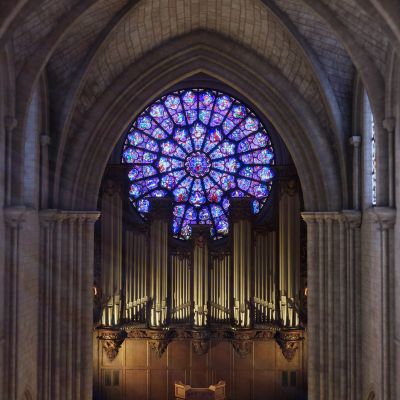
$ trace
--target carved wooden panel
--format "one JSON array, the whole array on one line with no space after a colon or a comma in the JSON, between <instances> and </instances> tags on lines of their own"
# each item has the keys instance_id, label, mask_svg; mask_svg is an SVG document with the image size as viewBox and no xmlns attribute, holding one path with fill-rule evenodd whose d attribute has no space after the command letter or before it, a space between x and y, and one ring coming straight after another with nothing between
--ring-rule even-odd
<instances>
[{"instance_id":1,"label":"carved wooden panel","mask_svg":"<svg viewBox=\"0 0 400 400\"><path fill-rule=\"evenodd\" d=\"M287 361L275 340L250 340L249 353L243 357L235 350L230 340L210 339L209 350L204 354L197 354L194 350L192 339L181 338L172 340L161 357L150 347L148 339L140 339L126 338L117 356L112 362L102 353L101 346L97 346L99 356L95 364L95 371L98 371L98 378L94 379L95 385L96 400L174 400L174 381L181 381L193 387L207 387L221 380L225 381L227 400L252 400L265 399L266 392L270 398L299 399L305 388L305 372L303 368L305 361L303 357L304 343L302 342L298 351L292 361ZM113 371L118 371L118 386L113 386ZM107 374L108 382L104 381Z\"/></svg>"}]
</instances>

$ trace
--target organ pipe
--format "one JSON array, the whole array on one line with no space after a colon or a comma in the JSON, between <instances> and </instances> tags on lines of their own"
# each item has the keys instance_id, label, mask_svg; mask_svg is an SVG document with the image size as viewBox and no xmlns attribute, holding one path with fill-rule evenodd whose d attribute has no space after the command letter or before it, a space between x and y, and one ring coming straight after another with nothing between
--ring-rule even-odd
<instances>
[{"instance_id":1,"label":"organ pipe","mask_svg":"<svg viewBox=\"0 0 400 400\"><path fill-rule=\"evenodd\" d=\"M208 239L210 227L209 225L192 225L193 255L193 291L194 313L194 326L204 326L207 324L208 312L208 305L207 307L208 299Z\"/></svg>"},{"instance_id":2,"label":"organ pipe","mask_svg":"<svg viewBox=\"0 0 400 400\"><path fill-rule=\"evenodd\" d=\"M167 293L168 271L168 246L169 220L172 213L172 203L170 199L166 198L155 198L151 199L150 210L150 238L149 243L150 255L149 259L150 279L150 295L152 302L151 308L150 323L151 326L158 327L165 325L167 318Z\"/></svg>"},{"instance_id":3,"label":"organ pipe","mask_svg":"<svg viewBox=\"0 0 400 400\"><path fill-rule=\"evenodd\" d=\"M122 284L122 203L119 186L116 186L113 181L109 180L104 183L101 204L102 213L101 218L101 250L102 254L101 261L102 291L104 297L107 301L102 317L102 324L108 326L119 324L120 300Z\"/></svg>"},{"instance_id":4,"label":"organ pipe","mask_svg":"<svg viewBox=\"0 0 400 400\"><path fill-rule=\"evenodd\" d=\"M298 303L300 287L300 208L300 200L297 182L293 180L280 181L279 222L279 270L280 274L279 281L279 290L280 312L281 323L287 327L294 327L299 325L299 317L295 310L294 304Z\"/></svg>"},{"instance_id":5,"label":"organ pipe","mask_svg":"<svg viewBox=\"0 0 400 400\"><path fill-rule=\"evenodd\" d=\"M252 253L252 235L251 216L250 199L243 198L241 199L233 199L231 203L231 224L233 249L233 258L232 262L234 279L233 290L234 320L236 325L240 327L250 327L251 323L250 316L251 283L253 274Z\"/></svg>"},{"instance_id":6,"label":"organ pipe","mask_svg":"<svg viewBox=\"0 0 400 400\"><path fill-rule=\"evenodd\" d=\"M276 304L275 300L276 292L276 267L277 263L276 248L276 232L258 231L255 235L254 251L255 283L254 299L255 323L259 324L266 323L271 323L275 322L276 314L275 310Z\"/></svg>"}]
</instances>

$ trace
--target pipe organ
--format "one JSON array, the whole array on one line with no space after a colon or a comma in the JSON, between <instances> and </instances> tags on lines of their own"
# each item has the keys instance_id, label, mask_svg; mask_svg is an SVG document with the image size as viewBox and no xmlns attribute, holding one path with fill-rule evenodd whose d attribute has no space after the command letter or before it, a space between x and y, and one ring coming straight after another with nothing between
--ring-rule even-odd
<instances>
[{"instance_id":1,"label":"pipe organ","mask_svg":"<svg viewBox=\"0 0 400 400\"><path fill-rule=\"evenodd\" d=\"M165 198L151 199L151 208L149 220L139 228L123 223L121 192L107 182L102 196L101 239L101 255L102 294L105 298L101 325L110 327L128 323L157 328L170 326L187 325L198 328L217 325L248 329L257 326L278 326L286 328L297 328L300 324L297 305L299 300L300 285L300 198L295 181L282 181L280 185L277 225L268 229L254 225L250 199L232 199L230 209L230 238L222 239L223 245L209 239L209 225L193 225L191 240L184 243L170 237L171 201Z\"/></svg>"}]
</instances>

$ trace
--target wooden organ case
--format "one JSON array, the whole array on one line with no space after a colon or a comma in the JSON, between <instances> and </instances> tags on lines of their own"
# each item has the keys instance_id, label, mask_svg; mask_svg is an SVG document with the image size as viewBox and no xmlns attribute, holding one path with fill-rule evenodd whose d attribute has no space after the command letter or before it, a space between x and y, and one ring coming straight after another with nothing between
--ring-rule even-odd
<instances>
[{"instance_id":1,"label":"wooden organ case","mask_svg":"<svg viewBox=\"0 0 400 400\"><path fill-rule=\"evenodd\" d=\"M134 218L123 194L125 182L120 181L121 174L117 167L104 178L100 202L102 215L97 231L98 242L94 292L95 315L94 348L94 399L174 399L174 385L178 380L193 387L207 387L218 381L226 381L226 399L266 399L266 393L277 399L301 399L306 392L306 335L305 261L301 253L305 243L300 217L301 196L297 179L281 179L276 186L273 206L275 218L268 224L257 224L251 212L250 199L233 199L230 206L230 232L228 237L220 240L210 240L208 225L193 225L190 241L175 240L170 233L172 202L167 198L151 199L150 217L144 223Z\"/></svg>"}]
</instances>

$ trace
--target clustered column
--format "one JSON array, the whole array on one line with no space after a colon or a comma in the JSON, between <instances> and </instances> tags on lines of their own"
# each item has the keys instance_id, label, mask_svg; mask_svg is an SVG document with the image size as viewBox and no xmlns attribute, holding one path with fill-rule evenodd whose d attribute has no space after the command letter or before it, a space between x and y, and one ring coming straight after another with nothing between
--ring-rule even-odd
<instances>
[{"instance_id":1,"label":"clustered column","mask_svg":"<svg viewBox=\"0 0 400 400\"><path fill-rule=\"evenodd\" d=\"M359 395L356 389L360 388L359 369L360 344L355 340L360 328L359 312L360 298L359 278L360 272L360 213L352 210L347 210L340 212L329 212L303 213L302 216L307 223L308 295L308 328L309 348L308 352L309 374L309 398L314 399L357 399Z\"/></svg>"},{"instance_id":2,"label":"clustered column","mask_svg":"<svg viewBox=\"0 0 400 400\"><path fill-rule=\"evenodd\" d=\"M91 399L92 383L92 340L91 335L93 324L93 288L94 224L100 214L96 212L73 212L48 210L40 212L41 234L41 274L43 278L41 282L40 315L41 326L40 339L40 377L38 398L45 400L55 398L69 399Z\"/></svg>"}]
</instances>

